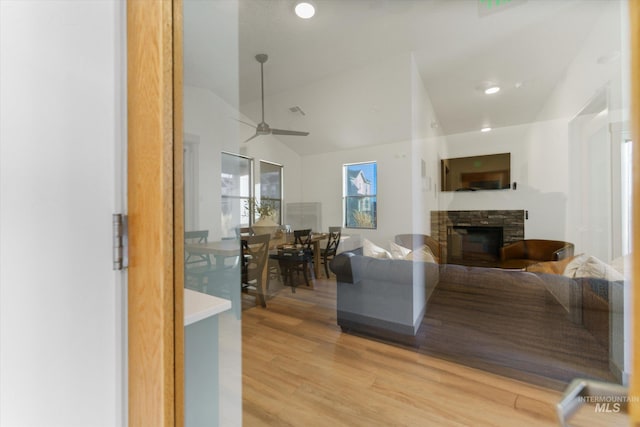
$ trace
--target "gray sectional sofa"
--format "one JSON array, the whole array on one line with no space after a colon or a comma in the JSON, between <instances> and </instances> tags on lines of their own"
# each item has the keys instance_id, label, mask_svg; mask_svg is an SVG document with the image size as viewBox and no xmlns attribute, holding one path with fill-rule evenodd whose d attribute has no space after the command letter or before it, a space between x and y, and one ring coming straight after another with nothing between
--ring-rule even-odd
<instances>
[{"instance_id":1,"label":"gray sectional sofa","mask_svg":"<svg viewBox=\"0 0 640 427\"><path fill-rule=\"evenodd\" d=\"M483 332L499 340L525 339L514 343L516 361L530 357L525 348L536 354L545 349L561 360L564 352L584 351L590 361L602 371L609 370L618 381L623 377L623 299L625 282L618 280L609 281L592 277L572 278L559 274L459 265L397 259L381 259L362 255L362 247L337 255L329 266L337 277L337 323L345 332L422 347L445 352L447 344L433 346L424 342L444 331L455 331L460 334L471 333L470 347L477 339L479 350L471 353L478 358L478 351L483 355L482 343ZM541 331L530 342L520 334L520 326L529 331ZM479 323L460 328L459 323L464 324L466 312ZM449 351L459 352L465 338L455 337L458 341ZM608 357L608 370L598 364L605 363ZM482 330L476 338L472 331L477 329ZM541 375L549 375L544 367ZM566 341L567 349L561 348Z\"/></svg>"},{"instance_id":2,"label":"gray sectional sofa","mask_svg":"<svg viewBox=\"0 0 640 427\"><path fill-rule=\"evenodd\" d=\"M583 320L583 284L579 281L560 275L534 273L523 271L433 263L429 262L375 258L364 256L360 248L355 250L341 253L333 261L330 266L337 277L337 323L344 331L362 333L402 342L412 342L423 320L430 297L440 282L453 283L476 287L486 285L512 287L543 289L565 309L567 318L580 325Z\"/></svg>"}]
</instances>

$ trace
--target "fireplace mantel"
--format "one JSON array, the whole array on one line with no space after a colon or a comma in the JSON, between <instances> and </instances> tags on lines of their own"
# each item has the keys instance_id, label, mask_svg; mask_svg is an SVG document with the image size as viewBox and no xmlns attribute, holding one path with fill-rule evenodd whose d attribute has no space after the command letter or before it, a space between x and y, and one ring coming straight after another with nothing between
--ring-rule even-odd
<instances>
[{"instance_id":1,"label":"fireplace mantel","mask_svg":"<svg viewBox=\"0 0 640 427\"><path fill-rule=\"evenodd\" d=\"M439 242L441 251L441 261L445 263L448 258L448 239L447 232L450 227L458 227L462 226L473 227L502 227L503 231L503 245L524 239L524 232L525 210L457 210L455 211L431 211L431 236Z\"/></svg>"}]
</instances>

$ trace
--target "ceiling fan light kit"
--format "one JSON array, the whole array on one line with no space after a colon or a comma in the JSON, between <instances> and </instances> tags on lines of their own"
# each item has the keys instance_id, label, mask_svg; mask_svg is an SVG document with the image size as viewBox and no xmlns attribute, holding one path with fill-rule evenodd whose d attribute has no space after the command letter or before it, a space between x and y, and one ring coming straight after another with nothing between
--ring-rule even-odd
<instances>
[{"instance_id":1,"label":"ceiling fan light kit","mask_svg":"<svg viewBox=\"0 0 640 427\"><path fill-rule=\"evenodd\" d=\"M261 121L256 127L250 124L239 120L237 121L252 127L256 130L255 134L243 142L247 142L257 137L257 136L274 134L273 135L308 136L310 132L287 130L271 128L264 120L264 85L263 68L264 64L268 59L268 54L258 54L254 57L260 64L261 90L261 110L262 112Z\"/></svg>"}]
</instances>

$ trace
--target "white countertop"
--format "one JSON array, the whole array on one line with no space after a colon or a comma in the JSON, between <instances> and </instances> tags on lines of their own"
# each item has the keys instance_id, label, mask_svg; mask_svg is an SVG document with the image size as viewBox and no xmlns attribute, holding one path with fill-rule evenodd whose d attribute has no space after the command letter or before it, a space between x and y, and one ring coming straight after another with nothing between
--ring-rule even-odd
<instances>
[{"instance_id":1,"label":"white countertop","mask_svg":"<svg viewBox=\"0 0 640 427\"><path fill-rule=\"evenodd\" d=\"M186 326L208 317L216 315L225 311L231 309L231 302L225 299L187 289L184 289L184 325Z\"/></svg>"}]
</instances>

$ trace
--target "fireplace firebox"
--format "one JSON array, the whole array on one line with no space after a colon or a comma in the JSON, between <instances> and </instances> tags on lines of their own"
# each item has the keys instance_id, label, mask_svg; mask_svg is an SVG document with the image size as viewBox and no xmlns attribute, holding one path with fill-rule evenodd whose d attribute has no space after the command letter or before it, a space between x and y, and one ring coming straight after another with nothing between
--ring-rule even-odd
<instances>
[{"instance_id":1,"label":"fireplace firebox","mask_svg":"<svg viewBox=\"0 0 640 427\"><path fill-rule=\"evenodd\" d=\"M440 262L452 262L460 264L465 264L489 266L500 266L499 261L482 261L488 257L498 260L500 247L524 239L525 233L525 210L456 210L454 211L431 211L431 236L437 240L440 246ZM480 245L477 236L469 237L469 233L454 238L456 244L460 245L459 250L453 257L449 256L451 240L451 236L454 232L453 227L467 228L471 227L480 228L484 231L488 228L502 228L502 235L501 242L497 245L485 243L481 249L490 255L471 254L471 258L475 261L467 263L462 254L462 240L464 236L468 243L465 248L475 249Z\"/></svg>"},{"instance_id":2,"label":"fireplace firebox","mask_svg":"<svg viewBox=\"0 0 640 427\"><path fill-rule=\"evenodd\" d=\"M447 243L448 249L447 258L447 262L453 264L484 266L496 266L499 262L499 251L503 244L503 227L481 226L449 226L447 232Z\"/></svg>"}]
</instances>

